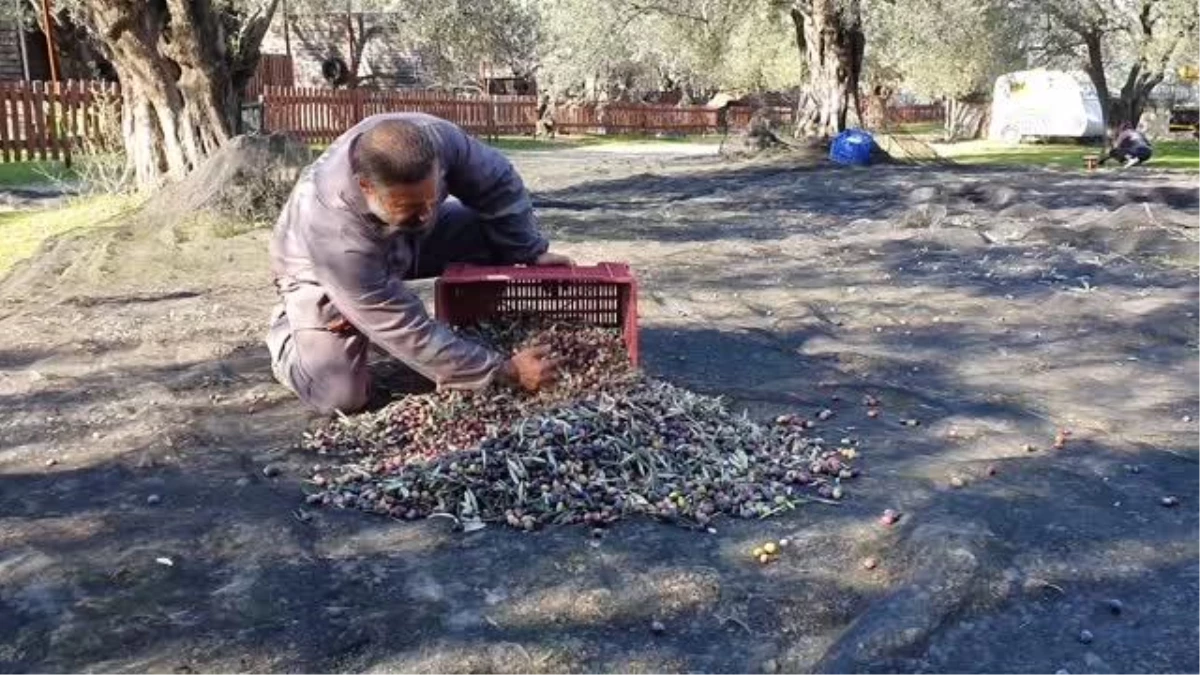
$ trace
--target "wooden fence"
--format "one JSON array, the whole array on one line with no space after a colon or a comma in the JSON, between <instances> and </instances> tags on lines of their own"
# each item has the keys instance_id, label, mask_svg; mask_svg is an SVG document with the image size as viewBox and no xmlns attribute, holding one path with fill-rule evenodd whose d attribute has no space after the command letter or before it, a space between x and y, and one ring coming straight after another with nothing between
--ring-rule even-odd
<instances>
[{"instance_id":1,"label":"wooden fence","mask_svg":"<svg viewBox=\"0 0 1200 675\"><path fill-rule=\"evenodd\" d=\"M607 105L585 104L560 106L555 110L554 125L557 130L568 133L620 134L634 134L664 132L672 133L695 134L715 133L719 128L719 114L717 110L696 106L684 107L662 104L639 104L620 103Z\"/></svg>"},{"instance_id":2,"label":"wooden fence","mask_svg":"<svg viewBox=\"0 0 1200 675\"><path fill-rule=\"evenodd\" d=\"M291 61L265 58L251 85L261 103L265 130L287 132L311 143L328 143L367 116L385 112L417 111L442 117L477 135L533 134L537 121L537 99L529 96L459 96L445 92L421 90L337 90L270 85L292 79ZM57 83L0 82L0 157L4 162L30 160L62 160L81 147L84 140L98 141L119 119L120 89L116 83L72 81ZM555 113L555 128L562 133L635 134L660 132L698 134L721 132L720 112L699 106L619 103L606 105L584 104L558 106ZM890 108L886 114L889 124L943 120L941 104ZM748 107L728 108L725 121L730 129L746 128L756 110ZM791 123L793 110L783 107L766 110L778 123Z\"/></svg>"},{"instance_id":3,"label":"wooden fence","mask_svg":"<svg viewBox=\"0 0 1200 675\"><path fill-rule=\"evenodd\" d=\"M532 133L536 123L536 100L532 97L510 96L472 97L466 98L439 91L411 90L382 91L362 89L336 90L313 88L265 87L261 98L266 130L288 132L310 143L328 143L365 117L386 112L423 112L452 121L471 133L492 135Z\"/></svg>"},{"instance_id":4,"label":"wooden fence","mask_svg":"<svg viewBox=\"0 0 1200 675\"><path fill-rule=\"evenodd\" d=\"M945 113L943 104L939 103L934 104L899 106L887 107L886 116L889 124L904 124L926 122L943 122Z\"/></svg>"},{"instance_id":5,"label":"wooden fence","mask_svg":"<svg viewBox=\"0 0 1200 675\"><path fill-rule=\"evenodd\" d=\"M254 75L246 86L245 100L256 100L261 94L264 87L272 86L277 87L293 87L295 80L293 59L285 55L262 54Z\"/></svg>"},{"instance_id":6,"label":"wooden fence","mask_svg":"<svg viewBox=\"0 0 1200 675\"><path fill-rule=\"evenodd\" d=\"M44 82L0 81L0 156L4 162L30 160L58 160L67 158L72 150L79 147L84 138L98 140L104 136L104 126L120 121L106 118L119 113L119 89L117 83L99 82L67 81L53 84Z\"/></svg>"},{"instance_id":7,"label":"wooden fence","mask_svg":"<svg viewBox=\"0 0 1200 675\"><path fill-rule=\"evenodd\" d=\"M265 127L271 131L287 131L311 143L328 143L365 117L384 112L416 111L429 113L453 122L475 135L534 134L537 120L537 98L525 96L458 96L444 92L420 90L335 90L312 88L264 87L262 98ZM559 105L554 112L554 127L557 132L568 134L639 134L654 133L709 134L723 131L719 110L698 106L679 106L662 104L613 103ZM943 112L941 104L889 108L886 113L889 124L942 120ZM749 107L730 107L724 120L729 129L745 129L758 109ZM772 107L764 111L774 122L787 125L793 121L795 111L786 107Z\"/></svg>"},{"instance_id":8,"label":"wooden fence","mask_svg":"<svg viewBox=\"0 0 1200 675\"><path fill-rule=\"evenodd\" d=\"M791 124L794 119L794 109L790 107L778 106L762 108L756 108L747 106L729 107L727 122L728 126L733 129L743 129L749 126L754 115L761 111L770 119L780 124Z\"/></svg>"}]
</instances>

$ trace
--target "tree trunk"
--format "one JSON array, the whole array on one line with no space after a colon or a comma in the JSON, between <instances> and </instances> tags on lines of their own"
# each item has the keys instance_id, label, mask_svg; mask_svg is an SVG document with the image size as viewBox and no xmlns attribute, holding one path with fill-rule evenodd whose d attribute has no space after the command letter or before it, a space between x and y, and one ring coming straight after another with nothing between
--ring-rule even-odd
<instances>
[{"instance_id":1,"label":"tree trunk","mask_svg":"<svg viewBox=\"0 0 1200 675\"><path fill-rule=\"evenodd\" d=\"M797 134L824 137L833 136L846 128L847 116L852 103L859 119L863 118L858 88L861 73L865 42L859 0L812 0L794 3L790 13L796 29L798 47L807 66L808 86L797 111Z\"/></svg>"},{"instance_id":2,"label":"tree trunk","mask_svg":"<svg viewBox=\"0 0 1200 675\"><path fill-rule=\"evenodd\" d=\"M868 130L883 131L890 127L887 117L887 113L890 100L894 92L892 88L884 85L875 85L869 89L864 106L864 125Z\"/></svg>"},{"instance_id":3,"label":"tree trunk","mask_svg":"<svg viewBox=\"0 0 1200 675\"><path fill-rule=\"evenodd\" d=\"M1125 122L1135 126L1139 123L1147 102L1152 91L1164 78L1165 73L1147 73L1140 64L1135 64L1131 69L1123 86L1118 100L1112 102L1110 113L1111 124L1114 128Z\"/></svg>"},{"instance_id":4,"label":"tree trunk","mask_svg":"<svg viewBox=\"0 0 1200 675\"><path fill-rule=\"evenodd\" d=\"M1113 131L1125 122L1137 126L1153 89L1164 80L1171 56L1175 53L1175 44L1163 50L1161 58L1152 62L1143 51L1131 66L1120 92L1119 98L1113 99L1105 74L1100 32L1094 29L1082 34L1088 55L1087 72L1095 87L1100 100L1106 126ZM1153 38L1153 25L1148 16L1142 16L1143 35L1142 40L1148 44Z\"/></svg>"},{"instance_id":5,"label":"tree trunk","mask_svg":"<svg viewBox=\"0 0 1200 675\"><path fill-rule=\"evenodd\" d=\"M260 43L279 0L270 0L265 7L243 19L229 14L213 0L157 0L143 1L83 0L80 7L82 19L100 42L120 81L123 99L123 130L130 168L140 191L153 190L164 182L180 180L236 132L243 89L257 67Z\"/></svg>"},{"instance_id":6,"label":"tree trunk","mask_svg":"<svg viewBox=\"0 0 1200 675\"><path fill-rule=\"evenodd\" d=\"M555 123L555 118L557 111L557 87L551 86L547 91L539 93L539 102L537 108L537 120L535 128L535 136L554 138L556 134Z\"/></svg>"},{"instance_id":7,"label":"tree trunk","mask_svg":"<svg viewBox=\"0 0 1200 675\"><path fill-rule=\"evenodd\" d=\"M966 101L955 99L949 99L946 104L946 115L945 136L948 141L973 140L980 137L988 119L989 111L987 104L978 100Z\"/></svg>"},{"instance_id":8,"label":"tree trunk","mask_svg":"<svg viewBox=\"0 0 1200 675\"><path fill-rule=\"evenodd\" d=\"M54 25L56 48L59 52L60 64L59 78L63 80L72 79L98 79L111 80L116 76L110 63L95 48L85 29L76 23L70 13L60 7L57 11L52 11L50 18ZM28 0L26 11L32 14L39 29L46 35L45 17L42 11L42 0Z\"/></svg>"},{"instance_id":9,"label":"tree trunk","mask_svg":"<svg viewBox=\"0 0 1200 675\"><path fill-rule=\"evenodd\" d=\"M1106 124L1110 127L1117 126L1113 119L1111 98L1105 73L1102 46L1102 34L1097 28L1081 33L1086 48L1088 60L1086 70L1096 90Z\"/></svg>"}]
</instances>

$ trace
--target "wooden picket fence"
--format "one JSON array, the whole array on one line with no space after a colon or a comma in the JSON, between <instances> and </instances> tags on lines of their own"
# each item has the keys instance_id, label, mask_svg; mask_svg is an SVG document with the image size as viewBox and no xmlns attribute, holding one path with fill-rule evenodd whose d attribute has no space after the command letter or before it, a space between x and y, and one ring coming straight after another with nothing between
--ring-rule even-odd
<instances>
[{"instance_id":1,"label":"wooden picket fence","mask_svg":"<svg viewBox=\"0 0 1200 675\"><path fill-rule=\"evenodd\" d=\"M617 103L608 105L586 104L559 106L555 112L554 123L556 130L568 133L619 134L666 133L699 134L715 133L719 128L719 114L717 110L698 106L678 106L663 104L648 104Z\"/></svg>"},{"instance_id":2,"label":"wooden picket fence","mask_svg":"<svg viewBox=\"0 0 1200 675\"><path fill-rule=\"evenodd\" d=\"M11 81L0 81L0 156L5 162L35 160L63 160L80 147L84 139L99 139L103 137L102 128L113 121L103 118L117 110L121 91L116 83L72 80L58 83Z\"/></svg>"},{"instance_id":3,"label":"wooden picket fence","mask_svg":"<svg viewBox=\"0 0 1200 675\"><path fill-rule=\"evenodd\" d=\"M894 124L904 124L926 122L941 122L944 118L944 106L940 103L932 104L897 106L888 107L886 113L888 122Z\"/></svg>"},{"instance_id":4,"label":"wooden picket fence","mask_svg":"<svg viewBox=\"0 0 1200 675\"><path fill-rule=\"evenodd\" d=\"M294 87L295 77L293 59L285 55L269 54L262 54L259 63L254 75L246 85L245 100L255 100L262 94L264 87L272 86L277 87Z\"/></svg>"},{"instance_id":5,"label":"wooden picket fence","mask_svg":"<svg viewBox=\"0 0 1200 675\"><path fill-rule=\"evenodd\" d=\"M760 109L748 106L729 107L727 118L727 124L732 129L743 129L749 126L754 115L761 110L767 118L781 124L792 124L795 113L793 108L780 106L768 107Z\"/></svg>"},{"instance_id":6,"label":"wooden picket fence","mask_svg":"<svg viewBox=\"0 0 1200 675\"><path fill-rule=\"evenodd\" d=\"M247 101L261 104L265 131L290 133L309 143L328 143L366 117L379 113L408 111L428 113L448 120L477 135L526 135L534 133L537 122L537 99L529 96L464 96L429 90L337 90L283 86L272 83L293 81L291 60L265 57L249 88ZM116 83L93 81L40 82L0 81L0 159L5 162L33 160L64 160L83 147L85 140L96 142L105 136L104 130L119 122L120 88ZM603 105L590 104L560 105L555 112L555 130L569 134L718 133L723 131L719 111L699 106L677 106L662 104L619 103ZM939 121L944 117L941 104L889 108L887 118L890 123ZM745 128L756 111L748 107L733 107L726 110L725 123L730 130ZM793 111L785 106L766 110L775 121L786 124L792 121Z\"/></svg>"},{"instance_id":7,"label":"wooden picket fence","mask_svg":"<svg viewBox=\"0 0 1200 675\"><path fill-rule=\"evenodd\" d=\"M525 135L534 133L537 121L537 99L529 96L461 96L439 91L417 90L336 90L309 88L265 87L261 96L265 126L269 131L285 131L311 143L328 143L366 116L387 112L424 112L451 121L471 133L481 135ZM569 134L633 134L656 133L709 134L721 131L720 114L717 110L700 106L685 107L661 104L614 103L610 104L570 104L557 106L554 115L554 127L557 132ZM747 127L754 110L748 108L730 108L727 118L728 127L735 129ZM793 115L791 108L771 108L772 117L782 123L789 123Z\"/></svg>"},{"instance_id":8,"label":"wooden picket fence","mask_svg":"<svg viewBox=\"0 0 1200 675\"><path fill-rule=\"evenodd\" d=\"M261 98L266 130L291 133L311 143L328 143L365 117L379 113L412 111L429 113L452 122L477 135L533 134L537 124L537 102L534 96L464 96L430 90L339 90L265 86ZM675 133L697 135L723 132L719 110L698 106L628 103L592 104L559 104L554 113L554 127L557 132L568 134L630 134ZM891 107L886 113L889 123L905 123L942 120L942 105ZM725 124L731 130L745 129L758 109L749 107L731 107L726 111ZM791 124L795 111L787 107L772 107L764 111L776 124Z\"/></svg>"},{"instance_id":9,"label":"wooden picket fence","mask_svg":"<svg viewBox=\"0 0 1200 675\"><path fill-rule=\"evenodd\" d=\"M265 86L261 98L263 106L264 124L267 130L288 132L310 143L328 143L366 117L384 112L423 112L451 121L473 134L488 135L532 133L537 117L536 98L524 96L478 96L466 98L445 92L425 90L378 90L356 89L339 90Z\"/></svg>"}]
</instances>

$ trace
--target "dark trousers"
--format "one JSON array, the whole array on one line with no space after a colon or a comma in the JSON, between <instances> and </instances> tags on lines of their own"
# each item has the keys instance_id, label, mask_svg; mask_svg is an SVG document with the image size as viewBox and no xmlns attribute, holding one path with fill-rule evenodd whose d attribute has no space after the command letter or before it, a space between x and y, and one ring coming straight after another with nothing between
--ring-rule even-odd
<instances>
[{"instance_id":1,"label":"dark trousers","mask_svg":"<svg viewBox=\"0 0 1200 675\"><path fill-rule=\"evenodd\" d=\"M1144 163L1150 159L1152 152L1150 148L1144 147L1140 147L1129 149L1121 148L1117 147L1110 150L1105 160L1110 159L1116 160L1117 162L1124 163L1131 158L1136 159L1137 164Z\"/></svg>"},{"instance_id":2,"label":"dark trousers","mask_svg":"<svg viewBox=\"0 0 1200 675\"><path fill-rule=\"evenodd\" d=\"M454 198L449 198L439 206L437 223L425 238L412 240L413 261L409 271L405 275L405 279L425 279L439 277L450 264L463 263L482 265L496 264L499 258L485 232L477 213Z\"/></svg>"}]
</instances>

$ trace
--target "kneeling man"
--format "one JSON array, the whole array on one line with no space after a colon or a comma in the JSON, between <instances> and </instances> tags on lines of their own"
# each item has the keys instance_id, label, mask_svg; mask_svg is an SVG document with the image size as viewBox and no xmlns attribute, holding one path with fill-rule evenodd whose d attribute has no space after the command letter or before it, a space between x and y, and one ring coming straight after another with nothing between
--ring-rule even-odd
<instances>
[{"instance_id":1,"label":"kneeling man","mask_svg":"<svg viewBox=\"0 0 1200 675\"><path fill-rule=\"evenodd\" d=\"M437 277L451 263L553 265L571 265L569 258L549 252L548 243L537 228L527 190L511 163L500 153L473 138L452 123L423 113L399 113L371 116L338 138L299 179L275 226L270 248L271 269L280 300L272 315L267 341L275 377L309 405L322 412L361 410L370 399L371 383L367 366L368 346L373 343L443 388L483 388L498 378L534 391L554 381L557 365L540 348L504 355L457 336L451 329L433 319L404 280Z\"/></svg>"}]
</instances>

